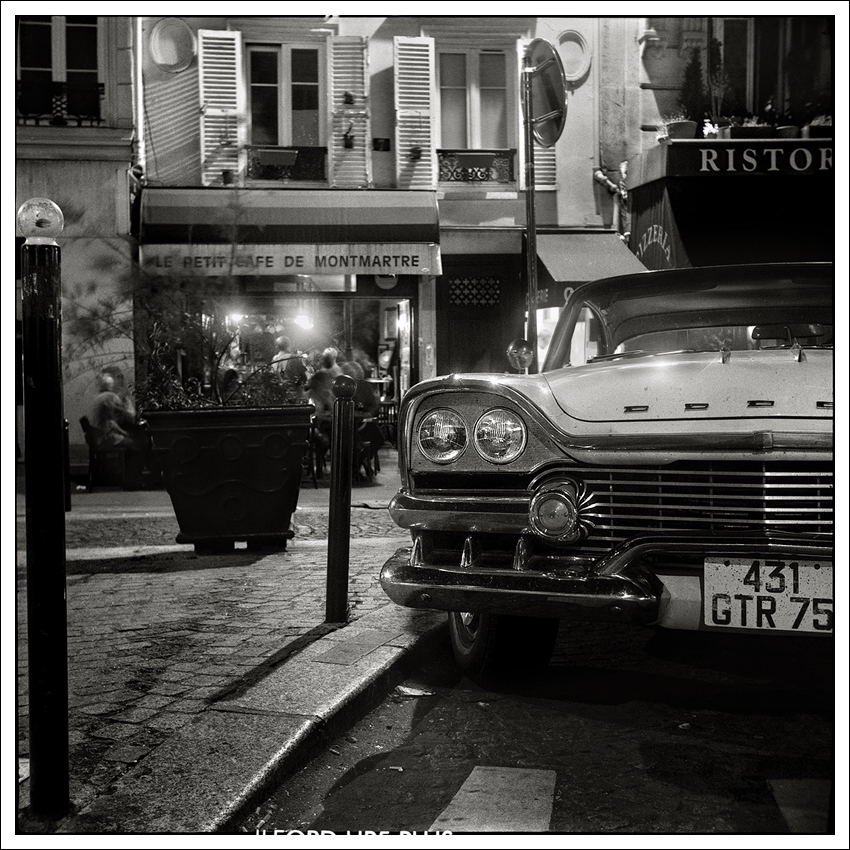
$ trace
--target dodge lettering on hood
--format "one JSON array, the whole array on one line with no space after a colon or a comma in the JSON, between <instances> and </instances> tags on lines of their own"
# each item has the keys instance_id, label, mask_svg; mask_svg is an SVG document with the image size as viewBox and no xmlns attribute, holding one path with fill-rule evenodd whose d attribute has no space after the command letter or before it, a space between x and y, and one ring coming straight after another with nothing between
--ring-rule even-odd
<instances>
[{"instance_id":1,"label":"dodge lettering on hood","mask_svg":"<svg viewBox=\"0 0 850 850\"><path fill-rule=\"evenodd\" d=\"M399 550L380 571L383 590L399 605L448 611L452 649L462 670L475 677L544 665L550 657L560 621L598 618L678 629L747 633L831 635L833 627L833 405L834 269L831 263L803 263L671 270L604 279L576 287L564 307L539 374L527 374L532 348L522 340L513 341L508 354L520 374L455 374L418 383L405 395L398 420L401 487L389 506L394 522L411 532L411 546Z\"/></svg>"}]
</instances>

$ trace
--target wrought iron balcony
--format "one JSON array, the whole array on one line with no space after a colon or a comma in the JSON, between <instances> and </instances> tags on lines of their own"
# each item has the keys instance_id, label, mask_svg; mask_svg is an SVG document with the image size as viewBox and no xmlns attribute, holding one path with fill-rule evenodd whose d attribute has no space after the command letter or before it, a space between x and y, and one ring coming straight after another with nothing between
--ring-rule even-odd
<instances>
[{"instance_id":1,"label":"wrought iron balcony","mask_svg":"<svg viewBox=\"0 0 850 850\"><path fill-rule=\"evenodd\" d=\"M327 148L298 146L292 147L247 145L247 178L254 180L287 181L305 181L320 182L326 180L326 166Z\"/></svg>"},{"instance_id":2,"label":"wrought iron balcony","mask_svg":"<svg viewBox=\"0 0 850 850\"><path fill-rule=\"evenodd\" d=\"M50 81L18 81L16 94L17 124L24 124L58 126L100 126L104 121L102 114L101 105L105 95L104 83L73 83Z\"/></svg>"},{"instance_id":3,"label":"wrought iron balcony","mask_svg":"<svg viewBox=\"0 0 850 850\"><path fill-rule=\"evenodd\" d=\"M483 182L512 183L516 180L514 166L516 149L459 150L437 149L440 182Z\"/></svg>"}]
</instances>

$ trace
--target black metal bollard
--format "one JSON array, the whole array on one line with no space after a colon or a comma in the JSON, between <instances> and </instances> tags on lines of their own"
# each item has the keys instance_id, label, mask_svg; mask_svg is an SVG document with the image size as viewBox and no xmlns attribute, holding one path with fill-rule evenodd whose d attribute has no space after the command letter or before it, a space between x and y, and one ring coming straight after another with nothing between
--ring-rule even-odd
<instances>
[{"instance_id":1,"label":"black metal bollard","mask_svg":"<svg viewBox=\"0 0 850 850\"><path fill-rule=\"evenodd\" d=\"M61 251L53 237L61 234L64 224L62 211L50 200L37 197L22 204L17 217L20 231L27 238L21 250L24 396L26 460L25 469L29 691L30 811L36 818L58 818L69 809L67 625L65 555L65 459L61 361Z\"/></svg>"},{"instance_id":2,"label":"black metal bollard","mask_svg":"<svg viewBox=\"0 0 850 850\"><path fill-rule=\"evenodd\" d=\"M333 391L335 398L332 417L331 480L329 503L328 560L327 569L326 622L331 623L347 622L348 610L348 586L350 539L350 521L354 428L354 396L357 384L353 378L343 375L336 378L333 384Z\"/></svg>"}]
</instances>

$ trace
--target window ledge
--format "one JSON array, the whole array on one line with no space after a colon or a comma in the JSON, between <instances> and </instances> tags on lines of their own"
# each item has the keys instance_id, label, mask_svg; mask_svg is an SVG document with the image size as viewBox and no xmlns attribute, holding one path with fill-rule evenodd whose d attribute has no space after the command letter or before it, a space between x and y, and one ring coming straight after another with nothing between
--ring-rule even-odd
<instances>
[{"instance_id":1,"label":"window ledge","mask_svg":"<svg viewBox=\"0 0 850 850\"><path fill-rule=\"evenodd\" d=\"M474 189L465 186L457 188L439 187L437 191L437 199L446 198L453 200L515 200L519 198L521 193L516 190L493 190L484 188Z\"/></svg>"},{"instance_id":2,"label":"window ledge","mask_svg":"<svg viewBox=\"0 0 850 850\"><path fill-rule=\"evenodd\" d=\"M128 161L132 159L133 141L133 131L129 128L113 128L109 127L85 128L18 126L16 130L16 158L20 160L33 159L113 160Z\"/></svg>"},{"instance_id":3,"label":"window ledge","mask_svg":"<svg viewBox=\"0 0 850 850\"><path fill-rule=\"evenodd\" d=\"M246 178L244 181L244 188L285 188L306 189L329 188L329 184L327 180L308 181L286 180L268 180L252 179Z\"/></svg>"}]
</instances>

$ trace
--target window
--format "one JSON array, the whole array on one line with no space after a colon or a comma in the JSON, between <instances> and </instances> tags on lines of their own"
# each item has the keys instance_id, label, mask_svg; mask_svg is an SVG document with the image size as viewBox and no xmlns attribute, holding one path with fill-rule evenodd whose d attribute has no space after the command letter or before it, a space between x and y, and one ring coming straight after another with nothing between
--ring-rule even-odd
<instances>
[{"instance_id":1,"label":"window","mask_svg":"<svg viewBox=\"0 0 850 850\"><path fill-rule=\"evenodd\" d=\"M320 62L319 49L280 45L248 45L248 79L250 127L250 145L319 146L323 135L322 121L323 111L320 107L324 95L319 72Z\"/></svg>"},{"instance_id":2,"label":"window","mask_svg":"<svg viewBox=\"0 0 850 850\"><path fill-rule=\"evenodd\" d=\"M101 100L103 93L100 70L98 19L94 16L18 16L16 20L17 30L17 108L19 120L63 126L75 121L78 126L85 124L101 124Z\"/></svg>"},{"instance_id":3,"label":"window","mask_svg":"<svg viewBox=\"0 0 850 850\"><path fill-rule=\"evenodd\" d=\"M717 24L717 37L721 44L723 71L726 77L726 88L723 99L723 109L726 114L743 115L763 107L765 103L753 104L753 59L754 53L752 27L752 19L744 18L719 18Z\"/></svg>"},{"instance_id":4,"label":"window","mask_svg":"<svg viewBox=\"0 0 850 850\"><path fill-rule=\"evenodd\" d=\"M723 70L727 83L721 111L726 115L762 114L767 118L779 118L790 123L804 123L818 113L831 114L832 108L834 23L832 18L820 16L782 17L765 15L752 18L724 18L710 19L714 37L719 43Z\"/></svg>"},{"instance_id":5,"label":"window","mask_svg":"<svg viewBox=\"0 0 850 850\"><path fill-rule=\"evenodd\" d=\"M449 149L474 149L507 148L509 123L508 58L507 52L502 50L452 49L439 51L438 68L438 83L440 95L441 147Z\"/></svg>"}]
</instances>

